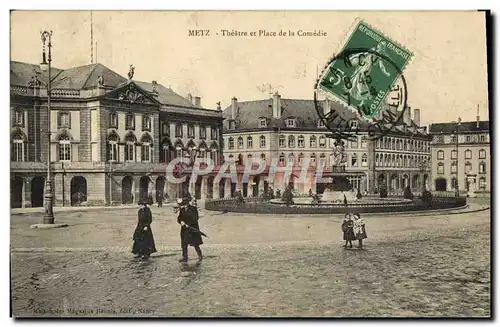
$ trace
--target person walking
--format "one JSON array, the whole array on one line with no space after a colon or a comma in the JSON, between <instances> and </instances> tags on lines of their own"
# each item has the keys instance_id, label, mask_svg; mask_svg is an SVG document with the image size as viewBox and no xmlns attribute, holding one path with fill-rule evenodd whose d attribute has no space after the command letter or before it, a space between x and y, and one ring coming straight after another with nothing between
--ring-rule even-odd
<instances>
[{"instance_id":1,"label":"person walking","mask_svg":"<svg viewBox=\"0 0 500 327\"><path fill-rule=\"evenodd\" d=\"M361 218L359 213L355 213L357 214L354 214L354 223L353 230L355 237L359 242L359 244L358 248L362 250L363 244L363 239L367 239L366 229L364 220Z\"/></svg>"},{"instance_id":2,"label":"person walking","mask_svg":"<svg viewBox=\"0 0 500 327\"><path fill-rule=\"evenodd\" d=\"M177 220L181 227L180 235L181 239L182 257L179 261L180 262L187 264L188 260L188 246L193 246L198 256L198 262L201 262L203 258L201 249L200 247L203 243L202 237L199 228L199 222L198 224L199 217L197 208L191 205L189 197L184 197L179 205L179 215Z\"/></svg>"},{"instance_id":3,"label":"person walking","mask_svg":"<svg viewBox=\"0 0 500 327\"><path fill-rule=\"evenodd\" d=\"M344 220L341 229L342 227L343 235L343 239L345 242L344 248L347 248L348 242L350 246L351 249L352 247L352 240L356 238L355 237L353 230L353 221L351 218L351 214L347 213Z\"/></svg>"},{"instance_id":4,"label":"person walking","mask_svg":"<svg viewBox=\"0 0 500 327\"><path fill-rule=\"evenodd\" d=\"M152 220L152 216L150 208L148 207L149 201L148 199L144 199L139 202L140 208L138 211L138 223L134 232L133 237L133 241L132 253L136 255L136 257L142 257L143 259L147 259L153 253L157 252L151 227Z\"/></svg>"},{"instance_id":5,"label":"person walking","mask_svg":"<svg viewBox=\"0 0 500 327\"><path fill-rule=\"evenodd\" d=\"M156 197L157 203L159 208L161 208L163 203L163 192L161 191L157 191Z\"/></svg>"}]
</instances>

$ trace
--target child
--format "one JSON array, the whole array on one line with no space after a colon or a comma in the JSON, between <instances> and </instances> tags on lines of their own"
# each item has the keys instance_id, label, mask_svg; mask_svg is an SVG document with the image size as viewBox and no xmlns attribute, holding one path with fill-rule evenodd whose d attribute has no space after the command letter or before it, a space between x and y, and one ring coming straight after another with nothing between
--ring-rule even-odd
<instances>
[{"instance_id":1,"label":"child","mask_svg":"<svg viewBox=\"0 0 500 327\"><path fill-rule=\"evenodd\" d=\"M350 244L350 248L352 248L352 241L354 238L353 225L353 221L352 221L349 213L345 215L346 220L345 218L342 225L343 236L343 240L345 240L345 243L344 248L347 248L348 243Z\"/></svg>"}]
</instances>

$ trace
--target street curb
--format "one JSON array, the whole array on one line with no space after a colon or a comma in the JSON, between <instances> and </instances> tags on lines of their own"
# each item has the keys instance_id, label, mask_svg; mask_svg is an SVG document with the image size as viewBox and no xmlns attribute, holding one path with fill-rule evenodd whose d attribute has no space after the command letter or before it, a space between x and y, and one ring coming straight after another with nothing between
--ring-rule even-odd
<instances>
[{"instance_id":1,"label":"street curb","mask_svg":"<svg viewBox=\"0 0 500 327\"><path fill-rule=\"evenodd\" d=\"M90 207L54 207L54 213L58 213L75 212L79 213L80 212L103 211L121 209L136 209L140 208L136 205L131 205L127 206L122 206ZM16 215L28 215L40 213L44 212L41 206L40 210L18 211L14 211L20 209L11 209L10 214L11 216ZM175 203L164 204L164 207L174 207ZM26 209L31 209L30 207Z\"/></svg>"}]
</instances>

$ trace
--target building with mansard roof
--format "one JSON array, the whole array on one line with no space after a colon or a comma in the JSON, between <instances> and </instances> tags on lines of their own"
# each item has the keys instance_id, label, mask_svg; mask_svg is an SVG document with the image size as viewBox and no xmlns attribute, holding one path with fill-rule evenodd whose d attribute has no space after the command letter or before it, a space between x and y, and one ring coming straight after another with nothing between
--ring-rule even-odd
<instances>
[{"instance_id":1,"label":"building with mansard roof","mask_svg":"<svg viewBox=\"0 0 500 327\"><path fill-rule=\"evenodd\" d=\"M277 93L270 98L252 101L238 101L234 96L231 104L223 111L224 121L224 155L226 160L233 160L241 164L249 159L259 161L269 166L274 157L278 159L279 165L296 167L288 183L298 192L306 194L310 191L322 194L324 185L317 184L314 174L309 174L307 180L299 180L300 168L305 158L309 158L312 166L323 166L325 176L333 172L334 146L334 139L328 137L330 133L318 115L313 100L286 99ZM343 173L349 179L353 188L374 193L383 182L391 192L401 192L405 186L409 186L415 191L421 190L423 183L428 183L431 168L427 164L430 159L430 138L425 127L420 127L420 109L415 109L411 120L411 109L406 110L401 121L388 135L376 141L368 141L367 125L357 119L354 114L337 102L325 100L318 105L326 113L333 109L344 117L348 117L351 125L358 127L359 133L346 142L345 149L347 165ZM246 196L261 194L269 185L275 190L285 190L285 181L277 176L273 179L273 186L267 180L268 169L262 173L252 177L247 183L237 182L241 185L233 185L232 189L241 189Z\"/></svg>"},{"instance_id":2,"label":"building with mansard roof","mask_svg":"<svg viewBox=\"0 0 500 327\"><path fill-rule=\"evenodd\" d=\"M165 178L167 164L174 158L187 155L212 158L218 165L222 158L222 113L220 109L214 110L203 108L199 97L183 97L155 81L149 83L127 78L101 64L95 64L65 69L52 68L50 119L47 113L47 92L48 72L40 72L39 66L11 60L10 70L11 146L11 207L38 207L43 205L44 180L46 176L49 138L47 132L50 121L50 158L56 206L117 204L134 203L149 194L170 198L176 198L182 191L180 186L172 184ZM193 183L192 195L218 197L221 191L209 181L214 176L206 176Z\"/></svg>"},{"instance_id":3,"label":"building with mansard roof","mask_svg":"<svg viewBox=\"0 0 500 327\"><path fill-rule=\"evenodd\" d=\"M430 125L430 133L433 137L432 144L432 189L436 191L452 191L467 192L471 191L481 193L489 193L491 189L491 181L490 132L490 126L489 121L481 121L478 113L475 121L463 122L438 123Z\"/></svg>"}]
</instances>

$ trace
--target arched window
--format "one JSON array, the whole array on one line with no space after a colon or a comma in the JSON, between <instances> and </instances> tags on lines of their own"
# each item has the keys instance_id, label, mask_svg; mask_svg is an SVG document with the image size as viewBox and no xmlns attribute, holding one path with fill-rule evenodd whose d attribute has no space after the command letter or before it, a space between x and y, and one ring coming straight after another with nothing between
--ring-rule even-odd
<instances>
[{"instance_id":1,"label":"arched window","mask_svg":"<svg viewBox=\"0 0 500 327\"><path fill-rule=\"evenodd\" d=\"M443 150L439 150L437 153L437 159L440 160L444 160L444 152Z\"/></svg>"},{"instance_id":2,"label":"arched window","mask_svg":"<svg viewBox=\"0 0 500 327\"><path fill-rule=\"evenodd\" d=\"M310 147L312 148L316 148L317 146L317 139L315 135L311 135L313 136L310 136Z\"/></svg>"},{"instance_id":3,"label":"arched window","mask_svg":"<svg viewBox=\"0 0 500 327\"><path fill-rule=\"evenodd\" d=\"M295 147L295 137L292 135L291 134L288 138L288 147L293 148Z\"/></svg>"},{"instance_id":4,"label":"arched window","mask_svg":"<svg viewBox=\"0 0 500 327\"><path fill-rule=\"evenodd\" d=\"M376 155L376 159L375 164L378 168L379 165L379 160L380 158L378 152ZM378 144L378 141L377 142Z\"/></svg>"},{"instance_id":5,"label":"arched window","mask_svg":"<svg viewBox=\"0 0 500 327\"><path fill-rule=\"evenodd\" d=\"M365 167L368 166L368 162L367 161L368 157L366 153L362 155L361 162L361 166Z\"/></svg>"},{"instance_id":6,"label":"arched window","mask_svg":"<svg viewBox=\"0 0 500 327\"><path fill-rule=\"evenodd\" d=\"M247 148L251 149L252 147L253 149L253 138L252 136L248 136L247 139Z\"/></svg>"},{"instance_id":7,"label":"arched window","mask_svg":"<svg viewBox=\"0 0 500 327\"><path fill-rule=\"evenodd\" d=\"M247 158L250 162L252 159L252 154L248 154L247 157Z\"/></svg>"},{"instance_id":8,"label":"arched window","mask_svg":"<svg viewBox=\"0 0 500 327\"><path fill-rule=\"evenodd\" d=\"M298 164L301 165L302 165L304 157L304 154L302 153L300 153L298 157Z\"/></svg>"},{"instance_id":9,"label":"arched window","mask_svg":"<svg viewBox=\"0 0 500 327\"><path fill-rule=\"evenodd\" d=\"M294 164L295 162L295 158L294 153L290 153L288 156L288 164Z\"/></svg>"},{"instance_id":10,"label":"arched window","mask_svg":"<svg viewBox=\"0 0 500 327\"><path fill-rule=\"evenodd\" d=\"M264 163L266 162L266 156L263 152L260 156L261 161Z\"/></svg>"},{"instance_id":11,"label":"arched window","mask_svg":"<svg viewBox=\"0 0 500 327\"><path fill-rule=\"evenodd\" d=\"M125 137L125 161L127 161L131 162L135 161L135 147L136 139L134 135L132 134L130 134Z\"/></svg>"},{"instance_id":12,"label":"arched window","mask_svg":"<svg viewBox=\"0 0 500 327\"><path fill-rule=\"evenodd\" d=\"M313 152L310 156L311 164L314 164L315 166L316 162L316 154L314 153Z\"/></svg>"},{"instance_id":13,"label":"arched window","mask_svg":"<svg viewBox=\"0 0 500 327\"><path fill-rule=\"evenodd\" d=\"M203 142L202 142L199 147L199 149L197 157L201 159L205 159L207 156L207 147L205 143Z\"/></svg>"},{"instance_id":14,"label":"arched window","mask_svg":"<svg viewBox=\"0 0 500 327\"><path fill-rule=\"evenodd\" d=\"M230 150L234 149L234 141L233 137L229 137L228 144L228 149L230 149Z\"/></svg>"},{"instance_id":15,"label":"arched window","mask_svg":"<svg viewBox=\"0 0 500 327\"><path fill-rule=\"evenodd\" d=\"M216 142L213 142L210 148L210 158L213 162L215 167L216 166L219 165L219 157L220 157L219 153L219 149Z\"/></svg>"},{"instance_id":16,"label":"arched window","mask_svg":"<svg viewBox=\"0 0 500 327\"><path fill-rule=\"evenodd\" d=\"M322 148L326 148L326 137L323 135L322 134L319 138L319 147Z\"/></svg>"},{"instance_id":17,"label":"arched window","mask_svg":"<svg viewBox=\"0 0 500 327\"><path fill-rule=\"evenodd\" d=\"M325 165L326 161L326 157L325 153L321 153L319 161L319 165L321 166Z\"/></svg>"},{"instance_id":18,"label":"arched window","mask_svg":"<svg viewBox=\"0 0 500 327\"><path fill-rule=\"evenodd\" d=\"M362 136L361 139L361 148L367 148L367 138L366 136Z\"/></svg>"},{"instance_id":19,"label":"arched window","mask_svg":"<svg viewBox=\"0 0 500 327\"><path fill-rule=\"evenodd\" d=\"M184 146L181 140L177 140L175 143L174 147L175 149L175 154L176 158L182 158L183 156L183 150Z\"/></svg>"},{"instance_id":20,"label":"arched window","mask_svg":"<svg viewBox=\"0 0 500 327\"><path fill-rule=\"evenodd\" d=\"M238 149L242 149L244 145L243 139L244 138L240 136L239 138L238 136Z\"/></svg>"},{"instance_id":21,"label":"arched window","mask_svg":"<svg viewBox=\"0 0 500 327\"><path fill-rule=\"evenodd\" d=\"M183 128L182 124L176 124L175 129L175 137L182 138L183 136Z\"/></svg>"},{"instance_id":22,"label":"arched window","mask_svg":"<svg viewBox=\"0 0 500 327\"><path fill-rule=\"evenodd\" d=\"M116 112L110 112L109 115L109 128L118 128L118 116Z\"/></svg>"},{"instance_id":23,"label":"arched window","mask_svg":"<svg viewBox=\"0 0 500 327\"><path fill-rule=\"evenodd\" d=\"M24 138L22 132L18 132L12 136L11 160L20 162L25 161L25 145Z\"/></svg>"},{"instance_id":24,"label":"arched window","mask_svg":"<svg viewBox=\"0 0 500 327\"><path fill-rule=\"evenodd\" d=\"M261 135L260 138L260 146L261 148L265 148L266 146L266 139L264 135Z\"/></svg>"},{"instance_id":25,"label":"arched window","mask_svg":"<svg viewBox=\"0 0 500 327\"><path fill-rule=\"evenodd\" d=\"M279 147L281 148L285 148L286 146L286 139L284 135L280 135L279 138Z\"/></svg>"},{"instance_id":26,"label":"arched window","mask_svg":"<svg viewBox=\"0 0 500 327\"><path fill-rule=\"evenodd\" d=\"M71 144L70 139L68 135L62 135L59 139L59 161L70 161L71 159Z\"/></svg>"},{"instance_id":27,"label":"arched window","mask_svg":"<svg viewBox=\"0 0 500 327\"><path fill-rule=\"evenodd\" d=\"M107 155L108 161L118 161L119 159L118 148L119 138L117 134L114 133L108 136L108 151Z\"/></svg>"},{"instance_id":28,"label":"arched window","mask_svg":"<svg viewBox=\"0 0 500 327\"><path fill-rule=\"evenodd\" d=\"M472 171L472 164L470 162L466 162L465 165L465 173L468 173Z\"/></svg>"},{"instance_id":29,"label":"arched window","mask_svg":"<svg viewBox=\"0 0 500 327\"><path fill-rule=\"evenodd\" d=\"M358 166L358 162L357 155L355 152L353 155L352 153L351 160L351 166L355 167Z\"/></svg>"},{"instance_id":30,"label":"arched window","mask_svg":"<svg viewBox=\"0 0 500 327\"><path fill-rule=\"evenodd\" d=\"M171 161L175 154L173 151L174 150L168 137L167 137L162 140L160 147L160 162L168 163Z\"/></svg>"},{"instance_id":31,"label":"arched window","mask_svg":"<svg viewBox=\"0 0 500 327\"><path fill-rule=\"evenodd\" d=\"M284 165L285 163L285 155L282 151L279 156L279 163L280 165Z\"/></svg>"},{"instance_id":32,"label":"arched window","mask_svg":"<svg viewBox=\"0 0 500 327\"><path fill-rule=\"evenodd\" d=\"M305 146L305 140L303 135L299 135L297 140L298 144L299 149L300 148L304 148Z\"/></svg>"}]
</instances>

